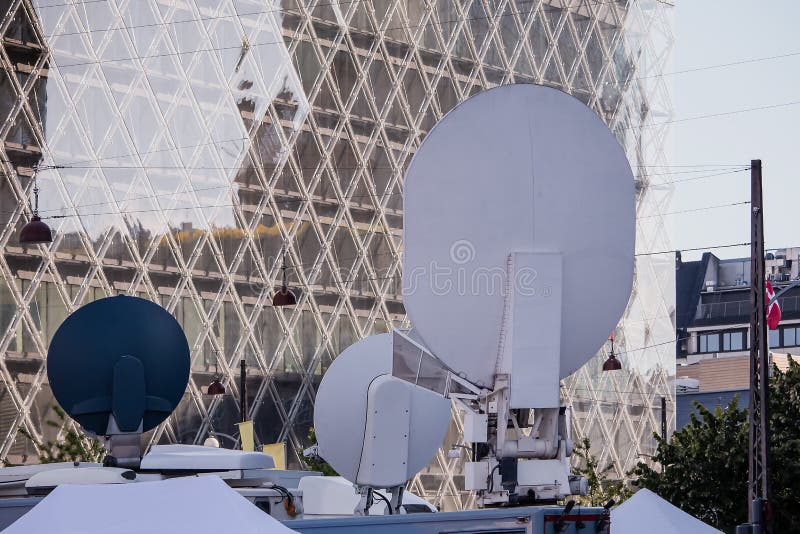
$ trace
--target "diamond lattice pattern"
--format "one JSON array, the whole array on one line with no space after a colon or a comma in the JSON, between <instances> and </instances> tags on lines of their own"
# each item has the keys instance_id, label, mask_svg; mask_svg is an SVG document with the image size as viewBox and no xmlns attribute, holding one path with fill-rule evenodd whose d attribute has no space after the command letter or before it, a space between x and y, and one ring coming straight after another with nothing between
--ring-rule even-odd
<instances>
[{"instance_id":1,"label":"diamond lattice pattern","mask_svg":"<svg viewBox=\"0 0 800 534\"><path fill-rule=\"evenodd\" d=\"M159 302L180 320L193 350L190 385L176 414L147 437L149 443L200 443L212 432L228 447L236 446L239 416L239 361L247 360L247 403L259 443L289 441L291 466L301 464L296 451L307 443L316 388L330 361L355 340L405 323L400 291L403 171L428 130L457 103L483 89L506 83L542 83L568 91L594 109L615 131L637 173L638 253L669 249L663 221L671 190L651 168L664 164L663 148L672 104L660 74L669 62L671 7L657 0L293 0L273 2L250 0L110 0L98 2L12 0L2 24L2 157L0 292L0 457L14 463L37 461L33 443L55 439L64 426L54 412L43 361L49 341L61 321L80 305L108 295L131 294ZM563 384L564 398L574 406L576 438L589 437L602 462L612 461L621 477L641 455L653 452L652 432L661 429L660 396L668 397L668 427L673 428L673 348L674 273L669 256L638 256L634 294L617 334L616 349L626 368L621 373L600 373L603 353ZM410 485L446 510L472 506L460 475L460 462L442 453ZM56 234L51 246L20 247L18 229L30 218L31 168L40 161L41 212ZM299 297L296 308L272 308L271 299L280 280L284 250L289 283ZM217 376L227 387L225 397L207 397L204 387ZM460 422L454 418L447 443L459 441Z\"/></svg>"}]
</instances>

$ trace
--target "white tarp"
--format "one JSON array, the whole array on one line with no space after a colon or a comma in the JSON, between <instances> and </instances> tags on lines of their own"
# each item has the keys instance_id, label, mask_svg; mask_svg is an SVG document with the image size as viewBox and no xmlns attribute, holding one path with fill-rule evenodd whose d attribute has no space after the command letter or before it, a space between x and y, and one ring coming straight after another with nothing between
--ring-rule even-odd
<instances>
[{"instance_id":1,"label":"white tarp","mask_svg":"<svg viewBox=\"0 0 800 534\"><path fill-rule=\"evenodd\" d=\"M217 476L202 476L170 479L164 481L106 485L60 485L30 511L5 530L3 534L155 534L165 534L215 532L227 532L239 534L282 534L297 533L259 509L229 487Z\"/></svg>"},{"instance_id":2,"label":"white tarp","mask_svg":"<svg viewBox=\"0 0 800 534\"><path fill-rule=\"evenodd\" d=\"M648 534L723 534L723 533L681 510L648 489L641 489L621 505L611 510L611 531L615 534L640 534L644 531Z\"/></svg>"}]
</instances>

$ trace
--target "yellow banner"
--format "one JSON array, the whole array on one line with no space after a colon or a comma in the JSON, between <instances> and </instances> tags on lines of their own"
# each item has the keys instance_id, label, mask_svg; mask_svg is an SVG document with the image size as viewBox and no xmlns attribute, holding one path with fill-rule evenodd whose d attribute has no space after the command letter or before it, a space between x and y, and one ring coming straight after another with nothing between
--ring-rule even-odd
<instances>
[{"instance_id":1,"label":"yellow banner","mask_svg":"<svg viewBox=\"0 0 800 534\"><path fill-rule=\"evenodd\" d=\"M267 444L262 446L262 452L271 456L274 462L274 469L286 470L286 444L282 442L280 443Z\"/></svg>"},{"instance_id":2,"label":"yellow banner","mask_svg":"<svg viewBox=\"0 0 800 534\"><path fill-rule=\"evenodd\" d=\"M255 450L254 441L254 432L253 421L246 421L237 424L239 428L240 433L242 450L252 452Z\"/></svg>"}]
</instances>

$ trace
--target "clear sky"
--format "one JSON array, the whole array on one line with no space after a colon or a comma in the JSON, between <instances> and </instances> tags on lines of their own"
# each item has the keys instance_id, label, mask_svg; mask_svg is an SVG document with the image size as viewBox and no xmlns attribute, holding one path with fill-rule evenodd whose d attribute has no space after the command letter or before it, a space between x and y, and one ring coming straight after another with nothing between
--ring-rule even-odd
<instances>
[{"instance_id":1,"label":"clear sky","mask_svg":"<svg viewBox=\"0 0 800 534\"><path fill-rule=\"evenodd\" d=\"M676 0L674 27L674 71L779 55L799 53L795 56L671 76L676 119L800 101L800 0ZM772 109L672 124L673 149L671 160L673 165L710 165L701 169L672 167L671 171L702 170L697 173L675 174L675 180L718 173L725 170L715 165L740 164L746 166L752 158L763 161L766 248L800 245L800 226L795 221L800 209L800 104ZM735 206L667 216L674 247L680 249L749 242L749 205ZM749 171L676 183L670 212L749 201L750 191ZM749 247L713 250L721 258L749 256ZM683 260L697 259L701 252L685 252Z\"/></svg>"}]
</instances>

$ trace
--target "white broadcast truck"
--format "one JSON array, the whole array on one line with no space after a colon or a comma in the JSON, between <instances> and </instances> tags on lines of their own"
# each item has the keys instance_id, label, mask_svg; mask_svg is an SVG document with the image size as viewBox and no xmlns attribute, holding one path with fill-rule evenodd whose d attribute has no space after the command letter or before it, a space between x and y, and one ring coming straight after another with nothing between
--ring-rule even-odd
<instances>
[{"instance_id":1,"label":"white broadcast truck","mask_svg":"<svg viewBox=\"0 0 800 534\"><path fill-rule=\"evenodd\" d=\"M586 480L573 474L570 411L559 399L560 381L594 357L624 312L632 288L634 257L634 179L623 149L599 117L579 101L555 89L534 85L505 85L478 94L453 109L428 133L409 166L404 183L403 297L411 328L368 337L350 346L332 362L318 389L313 420L319 445L308 453L324 458L343 478L328 479L312 472L272 471L272 458L263 454L187 445L155 446L144 456L139 446L141 433L161 423L176 408L189 379L189 347L174 317L154 303L131 297L113 297L90 303L68 317L54 337L48 353L48 373L54 394L64 410L90 434L104 438L109 453L104 465L24 466L0 470L0 527L27 512L59 484L128 484L179 477L216 475L259 508L301 533L548 533L610 532L610 507L580 509L569 496L586 493ZM451 451L470 451L463 464L464 489L475 492L479 510L441 513L405 490L409 480L430 463L443 443L454 408L462 421L464 443L447 443ZM584 276L584 266L592 265L593 277Z\"/></svg>"}]
</instances>

